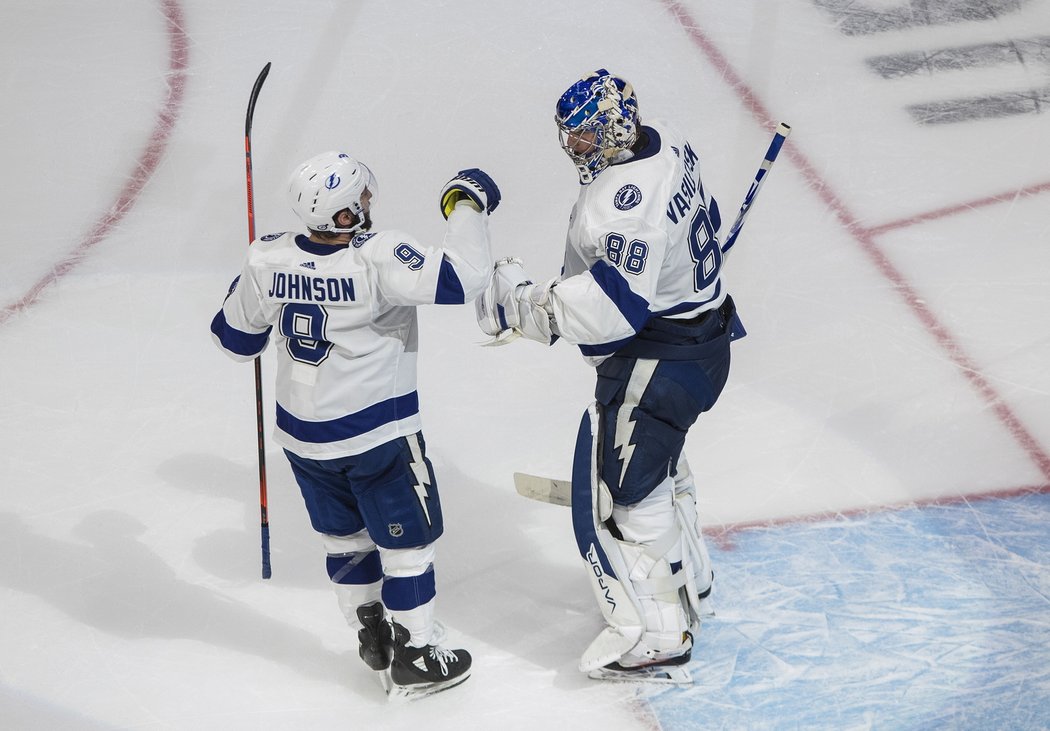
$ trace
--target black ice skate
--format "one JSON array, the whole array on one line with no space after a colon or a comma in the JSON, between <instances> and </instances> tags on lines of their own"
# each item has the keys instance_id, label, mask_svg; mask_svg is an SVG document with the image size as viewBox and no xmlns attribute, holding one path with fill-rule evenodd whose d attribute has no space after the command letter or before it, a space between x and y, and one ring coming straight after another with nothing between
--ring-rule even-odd
<instances>
[{"instance_id":1,"label":"black ice skate","mask_svg":"<svg viewBox=\"0 0 1050 731\"><path fill-rule=\"evenodd\" d=\"M360 658L371 668L379 674L380 681L386 691L390 691L390 675L389 670L393 653L393 635L390 624L385 619L383 606L379 601L358 607L357 616L363 627L358 632Z\"/></svg>"},{"instance_id":2,"label":"black ice skate","mask_svg":"<svg viewBox=\"0 0 1050 731\"><path fill-rule=\"evenodd\" d=\"M686 666L691 659L692 637L686 632L685 651L672 656L669 652L655 653L650 657L634 656L629 653L619 662L614 662L589 672L587 676L593 679L685 685L690 685L693 681L691 674Z\"/></svg>"},{"instance_id":3,"label":"black ice skate","mask_svg":"<svg viewBox=\"0 0 1050 731\"><path fill-rule=\"evenodd\" d=\"M454 687L467 679L470 673L471 655L465 650L448 650L439 646L429 644L419 648L407 645L410 638L409 630L396 623L392 623L394 642L390 673L392 687L389 692L389 697L409 699L421 697Z\"/></svg>"}]
</instances>

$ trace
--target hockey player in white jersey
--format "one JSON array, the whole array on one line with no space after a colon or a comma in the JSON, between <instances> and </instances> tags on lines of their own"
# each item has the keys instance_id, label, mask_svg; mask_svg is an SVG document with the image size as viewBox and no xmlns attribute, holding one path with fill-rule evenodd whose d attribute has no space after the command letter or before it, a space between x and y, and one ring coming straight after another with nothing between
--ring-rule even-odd
<instances>
[{"instance_id":1,"label":"hockey player in white jersey","mask_svg":"<svg viewBox=\"0 0 1050 731\"><path fill-rule=\"evenodd\" d=\"M391 696L423 695L457 685L468 677L472 658L467 651L441 648L440 625L435 622L435 542L443 532L442 512L433 468L425 452L416 387L417 305L469 303L483 291L492 265L487 218L500 202L500 190L487 174L477 169L463 170L443 187L439 201L448 226L441 246L427 246L401 230L372 231L370 209L379 189L369 167L342 152L328 152L309 159L294 171L289 184L290 205L309 231L267 235L252 243L243 268L210 328L218 345L236 360L256 358L272 339L277 352L275 441L284 448L310 517L327 550L327 569L348 624L358 631L361 658L379 674Z\"/></svg>"},{"instance_id":2,"label":"hockey player in white jersey","mask_svg":"<svg viewBox=\"0 0 1050 731\"><path fill-rule=\"evenodd\" d=\"M577 345L597 371L595 399L580 425L572 477L572 513L578 547L608 627L585 650L580 666L593 677L691 682L685 667L713 577L696 514L693 482L682 452L686 433L700 413L712 408L728 377L730 340L744 334L722 278L718 207L701 182L699 156L690 142L670 123L639 119L637 97L629 83L602 68L572 85L556 103L556 118L562 146L577 168L581 188L570 218L562 275L534 285L515 258L498 261L490 285L476 304L481 329L504 343L519 335L548 344L560 338Z\"/></svg>"}]
</instances>

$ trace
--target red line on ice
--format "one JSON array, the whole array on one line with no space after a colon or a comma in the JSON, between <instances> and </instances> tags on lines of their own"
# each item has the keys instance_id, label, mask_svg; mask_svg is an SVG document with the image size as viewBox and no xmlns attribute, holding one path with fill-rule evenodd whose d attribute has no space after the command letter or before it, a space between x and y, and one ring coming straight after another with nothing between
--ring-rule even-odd
<instances>
[{"instance_id":1,"label":"red line on ice","mask_svg":"<svg viewBox=\"0 0 1050 731\"><path fill-rule=\"evenodd\" d=\"M963 203L927 212L903 219L868 228L867 232L871 235L877 235L890 231L966 212L991 205L1009 202L1022 198L1050 191L1050 182L1044 182L1016 190Z\"/></svg>"},{"instance_id":2,"label":"red line on ice","mask_svg":"<svg viewBox=\"0 0 1050 731\"><path fill-rule=\"evenodd\" d=\"M169 45L169 66L167 74L168 92L165 102L158 116L148 143L136 162L134 168L114 202L66 257L55 264L50 271L31 286L19 299L0 310L0 325L32 306L46 289L72 270L84 259L89 251L108 236L132 208L162 159L175 126L182 105L187 75L189 41L183 29L183 12L177 0L161 0L163 14L166 21Z\"/></svg>"},{"instance_id":3,"label":"red line on ice","mask_svg":"<svg viewBox=\"0 0 1050 731\"><path fill-rule=\"evenodd\" d=\"M905 501L905 502L806 515L789 516L704 527L704 533L723 549L731 549L733 545L734 535L747 530L760 530L764 528L775 528L791 525L803 525L835 520L843 518L860 518L870 514L926 507L951 506L983 500L1014 498L1027 495L1050 493L1050 483L960 496L948 496Z\"/></svg>"},{"instance_id":4,"label":"red line on ice","mask_svg":"<svg viewBox=\"0 0 1050 731\"><path fill-rule=\"evenodd\" d=\"M795 145L787 144L782 151L798 168L809 186L835 215L875 266L899 293L917 317L1017 442L1037 466L1045 478L1050 479L1050 456L1006 403L947 329L939 320L903 274L890 260L874 239L878 233L954 214L980 206L1011 200L1019 195L1029 195L1050 190L1050 182L1017 191L935 211L898 222L872 228L865 227ZM764 128L773 128L777 123L753 91L742 79L718 48L701 29L699 24L678 0L661 0L689 37L737 94L754 119Z\"/></svg>"}]
</instances>

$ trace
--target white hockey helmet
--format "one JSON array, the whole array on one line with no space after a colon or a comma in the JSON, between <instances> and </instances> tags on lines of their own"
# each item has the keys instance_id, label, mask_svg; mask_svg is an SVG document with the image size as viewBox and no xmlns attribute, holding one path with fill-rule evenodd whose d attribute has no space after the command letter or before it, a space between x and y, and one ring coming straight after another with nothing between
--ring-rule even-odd
<instances>
[{"instance_id":1,"label":"white hockey helmet","mask_svg":"<svg viewBox=\"0 0 1050 731\"><path fill-rule=\"evenodd\" d=\"M367 211L362 203L362 196L367 189L373 198L379 193L375 178L368 167L345 153L330 151L315 156L298 166L292 175L289 184L289 201L293 210L310 230L337 233L352 233L371 223ZM334 220L335 215L347 208L357 220L350 228L338 228Z\"/></svg>"}]
</instances>

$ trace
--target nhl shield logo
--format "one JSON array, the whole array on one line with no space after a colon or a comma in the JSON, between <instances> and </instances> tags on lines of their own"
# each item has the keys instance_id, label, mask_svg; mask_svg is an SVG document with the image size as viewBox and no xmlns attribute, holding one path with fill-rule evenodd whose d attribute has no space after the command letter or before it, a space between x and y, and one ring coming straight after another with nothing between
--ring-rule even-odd
<instances>
[{"instance_id":1,"label":"nhl shield logo","mask_svg":"<svg viewBox=\"0 0 1050 731\"><path fill-rule=\"evenodd\" d=\"M404 534L404 530L402 524L398 523L392 523L388 525L388 531L391 536L396 538L400 537Z\"/></svg>"},{"instance_id":2,"label":"nhl shield logo","mask_svg":"<svg viewBox=\"0 0 1050 731\"><path fill-rule=\"evenodd\" d=\"M617 192L614 198L614 205L618 210L625 211L635 207L642 201L642 194L639 188L631 183L620 188Z\"/></svg>"}]
</instances>

